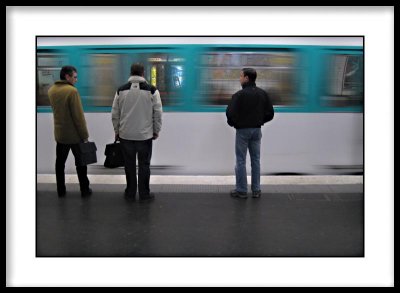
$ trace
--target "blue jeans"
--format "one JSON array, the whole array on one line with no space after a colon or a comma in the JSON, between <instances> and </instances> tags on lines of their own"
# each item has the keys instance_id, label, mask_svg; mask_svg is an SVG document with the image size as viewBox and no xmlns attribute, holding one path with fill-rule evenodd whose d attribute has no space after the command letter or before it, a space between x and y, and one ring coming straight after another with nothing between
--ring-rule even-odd
<instances>
[{"instance_id":1,"label":"blue jeans","mask_svg":"<svg viewBox=\"0 0 400 293\"><path fill-rule=\"evenodd\" d=\"M246 128L242 129L237 129L236 132L235 150L236 156L236 164L235 168L236 178L236 191L241 192L247 192L247 184L246 161L247 149L249 149L250 156L251 160L251 187L252 191L260 191L260 150L262 133L261 132L261 128Z\"/></svg>"}]
</instances>

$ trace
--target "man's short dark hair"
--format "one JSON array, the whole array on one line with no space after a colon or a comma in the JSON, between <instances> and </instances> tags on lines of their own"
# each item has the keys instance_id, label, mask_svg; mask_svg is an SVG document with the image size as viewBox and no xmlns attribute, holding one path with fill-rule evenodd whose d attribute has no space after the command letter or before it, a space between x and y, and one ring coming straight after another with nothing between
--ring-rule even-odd
<instances>
[{"instance_id":1,"label":"man's short dark hair","mask_svg":"<svg viewBox=\"0 0 400 293\"><path fill-rule=\"evenodd\" d=\"M242 70L244 78L245 77L247 76L251 82L255 82L257 77L257 73L255 69L253 68L243 68Z\"/></svg>"},{"instance_id":2,"label":"man's short dark hair","mask_svg":"<svg viewBox=\"0 0 400 293\"><path fill-rule=\"evenodd\" d=\"M143 76L144 72L144 66L142 64L138 63L135 63L131 65L131 76L135 75L139 76Z\"/></svg>"},{"instance_id":3,"label":"man's short dark hair","mask_svg":"<svg viewBox=\"0 0 400 293\"><path fill-rule=\"evenodd\" d=\"M69 65L67 66L63 66L60 72L60 79L62 80L66 80L65 75L73 76L73 72L77 72L77 69L73 66L69 66Z\"/></svg>"}]
</instances>

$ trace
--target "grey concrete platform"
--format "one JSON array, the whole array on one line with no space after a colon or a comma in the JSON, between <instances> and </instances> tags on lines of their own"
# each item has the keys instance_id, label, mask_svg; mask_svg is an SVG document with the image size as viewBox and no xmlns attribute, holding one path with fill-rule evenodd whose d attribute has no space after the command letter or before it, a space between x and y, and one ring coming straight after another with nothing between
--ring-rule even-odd
<instances>
[{"instance_id":1,"label":"grey concrete platform","mask_svg":"<svg viewBox=\"0 0 400 293\"><path fill-rule=\"evenodd\" d=\"M69 257L153 257L202 256L218 257L229 256L260 257L277 256L300 257L319 256L362 257L364 253L364 201L362 184L347 185L285 186L262 186L263 196L259 199L233 199L226 193L234 186L200 186L152 185L152 192L156 192L156 199L152 202L144 203L127 199L123 195L125 185L115 184L92 184L93 194L88 198L81 198L78 184L67 184L67 196L58 199L55 183L38 183L36 198L36 256L41 257Z\"/></svg>"}]
</instances>

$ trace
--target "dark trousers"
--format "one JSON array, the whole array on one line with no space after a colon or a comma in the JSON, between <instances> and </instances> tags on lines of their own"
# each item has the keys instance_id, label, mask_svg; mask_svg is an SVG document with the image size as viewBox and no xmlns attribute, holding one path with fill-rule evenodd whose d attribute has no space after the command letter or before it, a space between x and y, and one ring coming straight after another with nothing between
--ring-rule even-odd
<instances>
[{"instance_id":1,"label":"dark trousers","mask_svg":"<svg viewBox=\"0 0 400 293\"><path fill-rule=\"evenodd\" d=\"M152 139L141 141L127 140L120 138L121 144L121 148L125 163L125 169L127 185L125 192L129 195L136 196L137 187L138 185L139 192L139 196L147 196L150 192L149 181L150 183L150 164L152 153ZM136 175L136 154L137 156L139 166L138 171L138 181Z\"/></svg>"},{"instance_id":2,"label":"dark trousers","mask_svg":"<svg viewBox=\"0 0 400 293\"><path fill-rule=\"evenodd\" d=\"M65 180L65 165L70 149L71 149L75 159L75 163L81 191L87 191L89 188L89 181L87 175L87 166L78 166L78 162L80 154L78 150L79 147L78 144L65 144L57 143L56 150L56 165L55 167L56 171L57 191L62 193L66 191Z\"/></svg>"}]
</instances>

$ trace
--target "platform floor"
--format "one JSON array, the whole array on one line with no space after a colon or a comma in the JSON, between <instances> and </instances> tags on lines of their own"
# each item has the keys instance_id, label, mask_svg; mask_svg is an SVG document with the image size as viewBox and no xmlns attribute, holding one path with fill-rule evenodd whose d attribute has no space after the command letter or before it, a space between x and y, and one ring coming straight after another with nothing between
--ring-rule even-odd
<instances>
[{"instance_id":1,"label":"platform floor","mask_svg":"<svg viewBox=\"0 0 400 293\"><path fill-rule=\"evenodd\" d=\"M63 198L58 198L55 183L38 183L36 197L36 253L37 257L54 256L74 256L147 257L208 256L212 257L235 256L255 257L270 256L291 256L309 257L350 256L359 257L364 255L364 200L362 184L326 185L262 185L263 196L259 199L249 198L245 200L231 198L227 192L234 187L227 185L152 185L152 192L156 192L156 198L153 202L143 203L126 199L123 194L125 185L119 184L92 184L93 194L88 198L81 198L78 184L67 184L67 195Z\"/></svg>"}]
</instances>

